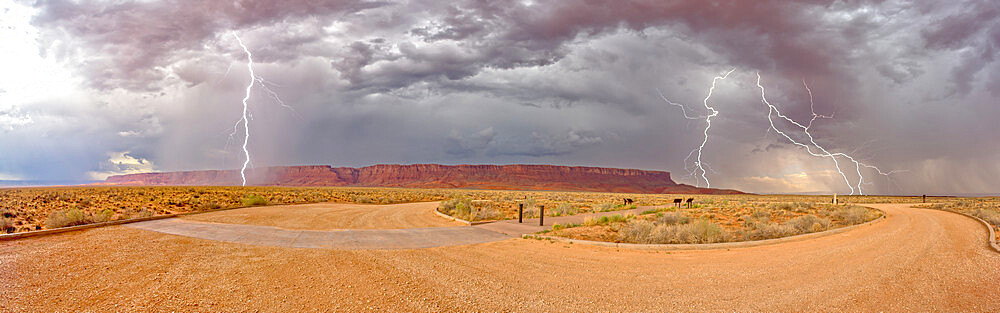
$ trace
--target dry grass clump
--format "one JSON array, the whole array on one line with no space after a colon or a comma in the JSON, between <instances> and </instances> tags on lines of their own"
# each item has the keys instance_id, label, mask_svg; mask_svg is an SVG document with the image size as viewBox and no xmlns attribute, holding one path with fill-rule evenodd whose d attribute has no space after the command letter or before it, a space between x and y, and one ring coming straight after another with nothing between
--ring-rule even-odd
<instances>
[{"instance_id":1,"label":"dry grass clump","mask_svg":"<svg viewBox=\"0 0 1000 313\"><path fill-rule=\"evenodd\" d=\"M489 204L481 205L476 205L467 197L460 195L454 195L452 198L442 201L437 210L447 215L469 221L473 221L494 220L500 218L500 213Z\"/></svg>"},{"instance_id":2,"label":"dry grass clump","mask_svg":"<svg viewBox=\"0 0 1000 313\"><path fill-rule=\"evenodd\" d=\"M0 217L0 233L13 233L15 230L14 223L9 219L4 217Z\"/></svg>"},{"instance_id":3,"label":"dry grass clump","mask_svg":"<svg viewBox=\"0 0 1000 313\"><path fill-rule=\"evenodd\" d=\"M587 240L595 238L619 242L651 244L695 244L770 239L823 231L838 227L848 226L869 221L878 217L878 211L869 208L816 203L748 203L710 200L690 208L680 208L664 207L648 210L636 216L620 219L611 216L599 218L586 218L580 228L561 232L554 230L554 235Z\"/></svg>"},{"instance_id":4,"label":"dry grass clump","mask_svg":"<svg viewBox=\"0 0 1000 313\"><path fill-rule=\"evenodd\" d=\"M245 206L263 206L268 204L268 200L259 195L251 194L244 197L240 202ZM217 209L218 207L212 208Z\"/></svg>"},{"instance_id":5,"label":"dry grass clump","mask_svg":"<svg viewBox=\"0 0 1000 313\"><path fill-rule=\"evenodd\" d=\"M968 213L972 215L980 218L986 221L992 225L996 226L1000 225L1000 212L988 209L974 209Z\"/></svg>"},{"instance_id":6,"label":"dry grass clump","mask_svg":"<svg viewBox=\"0 0 1000 313\"><path fill-rule=\"evenodd\" d=\"M648 244L693 244L722 242L727 239L727 235L719 225L706 220L699 220L690 223L674 224L663 224L643 219L634 219L625 224L619 232L619 240L622 242Z\"/></svg>"},{"instance_id":7,"label":"dry grass clump","mask_svg":"<svg viewBox=\"0 0 1000 313\"><path fill-rule=\"evenodd\" d=\"M848 225L853 225L863 223L873 219L879 215L871 210L863 207L853 206L849 206L833 212L833 216Z\"/></svg>"},{"instance_id":8,"label":"dry grass clump","mask_svg":"<svg viewBox=\"0 0 1000 313\"><path fill-rule=\"evenodd\" d=\"M104 222L110 220L113 214L112 210L105 210L95 213L82 211L76 208L71 208L71 209L55 211L51 213L46 221L46 226L49 228L55 228L82 225L87 224Z\"/></svg>"}]
</instances>

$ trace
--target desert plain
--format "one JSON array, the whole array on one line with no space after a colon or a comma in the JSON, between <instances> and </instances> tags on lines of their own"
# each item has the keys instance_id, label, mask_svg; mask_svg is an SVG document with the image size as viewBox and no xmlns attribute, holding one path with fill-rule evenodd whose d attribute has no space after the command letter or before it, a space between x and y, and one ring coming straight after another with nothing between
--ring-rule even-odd
<instances>
[{"instance_id":1,"label":"desert plain","mask_svg":"<svg viewBox=\"0 0 1000 313\"><path fill-rule=\"evenodd\" d=\"M88 207L74 206L85 217L110 209L118 216L130 197L140 191L146 210L159 210L157 203L174 203L168 211L198 211L198 205L176 206L198 193L198 199L237 199L198 213L171 218L0 241L0 310L5 311L664 311L989 311L999 307L1000 253L990 246L990 231L980 221L948 210L988 216L998 202L991 198L932 198L925 204L915 197L841 197L848 205L831 206L825 196L697 195L691 207L675 208L671 200L679 196L605 193L369 188L80 187L3 190L6 197L34 198L25 195L55 193L57 200L89 199ZM730 234L697 247L655 243L657 230L680 229L696 223L717 225L718 233L691 233L693 240L706 240L713 234ZM793 231L792 219L809 215L824 229L808 229L768 243L742 238L768 221L775 227ZM854 225L847 225L833 212L853 205L877 213ZM493 222L471 225L445 218L450 203L452 214L487 211ZM639 224L652 227L644 245L629 243ZM526 202L534 215L517 224L515 207ZM605 245L570 240L591 233ZM546 207L544 226L538 226L536 207ZM634 207L617 202L632 197ZM666 223L670 216L690 221Z\"/></svg>"}]
</instances>

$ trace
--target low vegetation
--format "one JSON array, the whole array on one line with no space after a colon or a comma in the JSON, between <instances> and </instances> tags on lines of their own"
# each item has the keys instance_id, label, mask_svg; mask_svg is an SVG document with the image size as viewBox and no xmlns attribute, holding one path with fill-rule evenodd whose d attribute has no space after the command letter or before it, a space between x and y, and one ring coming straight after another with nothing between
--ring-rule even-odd
<instances>
[{"instance_id":1,"label":"low vegetation","mask_svg":"<svg viewBox=\"0 0 1000 313\"><path fill-rule=\"evenodd\" d=\"M618 193L485 190L386 188L340 187L257 187L213 186L175 187L65 187L0 189L0 216L5 219L0 226L10 225L5 230L19 232L50 228L48 221L53 212L75 209L82 213L84 221L124 219L176 213L199 212L230 208L261 205L327 202L371 204L387 204L447 200L462 196L465 209L459 210L461 216L479 220L517 218L518 204L523 204L526 218L537 217L541 207L545 208L545 216L559 216L630 209L639 206L670 204L674 198L696 198L693 209L716 209L736 206L753 207L779 202L817 203L830 201L827 196L713 195L630 194ZM919 202L917 197L892 197L840 196L841 200L854 203ZM630 206L623 205L625 197L636 201ZM693 212L692 219L707 213ZM950 200L936 197L934 201L945 202ZM112 214L98 216L108 209ZM725 222L714 221L725 229ZM720 215L732 215L726 211Z\"/></svg>"},{"instance_id":2,"label":"low vegetation","mask_svg":"<svg viewBox=\"0 0 1000 313\"><path fill-rule=\"evenodd\" d=\"M843 206L800 202L796 203L777 203L752 205L747 207L736 205L723 206L715 205L702 205L679 209L672 207L645 211L638 215L614 215L597 218L586 218L582 224L569 227L554 227L550 234L577 239L647 244L696 244L770 239L828 230L834 228L864 223L881 216L877 210L856 206Z\"/></svg>"},{"instance_id":3,"label":"low vegetation","mask_svg":"<svg viewBox=\"0 0 1000 313\"><path fill-rule=\"evenodd\" d=\"M492 203L486 203L483 205L476 205L473 201L466 197L461 195L454 195L446 200L441 202L439 206L438 211L450 216L469 221L475 221L494 220L499 219L500 214L492 205Z\"/></svg>"}]
</instances>

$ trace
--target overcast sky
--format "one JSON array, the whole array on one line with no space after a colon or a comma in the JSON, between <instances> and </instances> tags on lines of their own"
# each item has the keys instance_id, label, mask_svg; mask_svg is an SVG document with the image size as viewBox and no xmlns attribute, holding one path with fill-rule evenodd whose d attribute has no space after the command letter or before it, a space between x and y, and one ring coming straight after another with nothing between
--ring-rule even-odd
<instances>
[{"instance_id":1,"label":"overcast sky","mask_svg":"<svg viewBox=\"0 0 1000 313\"><path fill-rule=\"evenodd\" d=\"M690 153L703 143L706 123L703 117L711 112L703 104L714 77L735 70L718 84L708 104L716 109L701 157L710 186L756 192L850 192L858 187L858 167L843 155L837 156L843 177L828 154L842 153L892 174L887 177L861 166L865 194L912 194L997 193L1000 189L1000 11L999 1L678 1L660 0L638 1L306 1L22 1L0 0L0 180L102 179L113 173L239 168L242 163L242 126L233 128L241 116L243 94L249 81L246 58L233 33L253 52L255 73L267 81L251 89L249 148L254 166L319 164L359 166L383 163L503 164L518 163L619 167L670 171L678 182L702 186L707 184ZM757 84L758 71L769 102L790 119L807 126L812 117L806 83L813 92L815 113L833 118L817 118L809 130L819 147L809 146L815 156L772 129ZM803 130L770 112L776 128L798 142L812 145ZM262 86L268 86L288 107L281 106Z\"/></svg>"}]
</instances>

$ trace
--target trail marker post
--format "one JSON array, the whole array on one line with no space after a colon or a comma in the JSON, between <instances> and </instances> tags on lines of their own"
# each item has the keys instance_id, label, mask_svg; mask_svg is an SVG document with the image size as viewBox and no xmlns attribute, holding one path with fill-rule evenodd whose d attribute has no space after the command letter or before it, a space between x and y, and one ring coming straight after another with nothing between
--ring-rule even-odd
<instances>
[{"instance_id":1,"label":"trail marker post","mask_svg":"<svg viewBox=\"0 0 1000 313\"><path fill-rule=\"evenodd\" d=\"M523 210L524 204L522 203L519 204L518 215L518 223L523 223Z\"/></svg>"},{"instance_id":2,"label":"trail marker post","mask_svg":"<svg viewBox=\"0 0 1000 313\"><path fill-rule=\"evenodd\" d=\"M545 206L541 205L538 207L540 208L539 217L539 226L544 226L544 207Z\"/></svg>"}]
</instances>

